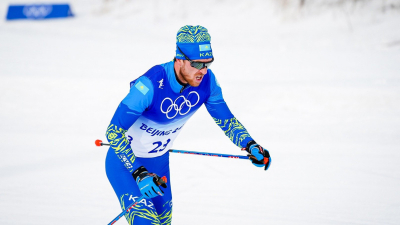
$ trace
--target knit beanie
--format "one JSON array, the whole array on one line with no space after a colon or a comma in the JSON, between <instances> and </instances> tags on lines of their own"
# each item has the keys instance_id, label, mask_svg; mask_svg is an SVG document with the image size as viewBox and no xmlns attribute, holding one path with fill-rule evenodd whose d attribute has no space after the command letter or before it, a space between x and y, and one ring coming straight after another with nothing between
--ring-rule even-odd
<instances>
[{"instance_id":1,"label":"knit beanie","mask_svg":"<svg viewBox=\"0 0 400 225\"><path fill-rule=\"evenodd\" d=\"M199 25L195 26L187 25L179 29L177 33L177 38L176 59L187 59L183 56L186 55L190 60L205 59L213 58L212 50L210 40L211 42L211 37L207 29Z\"/></svg>"}]
</instances>

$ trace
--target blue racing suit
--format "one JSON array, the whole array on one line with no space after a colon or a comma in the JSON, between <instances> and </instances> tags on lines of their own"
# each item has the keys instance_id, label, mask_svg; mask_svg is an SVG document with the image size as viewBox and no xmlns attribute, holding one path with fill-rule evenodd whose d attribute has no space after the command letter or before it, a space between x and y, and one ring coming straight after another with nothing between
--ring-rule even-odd
<instances>
[{"instance_id":1,"label":"blue racing suit","mask_svg":"<svg viewBox=\"0 0 400 225\"><path fill-rule=\"evenodd\" d=\"M174 61L167 63L155 66L137 79L130 83L131 87L128 94L119 105L108 127L106 134L110 147L106 159L106 170L107 176L119 200L123 210L141 196L139 189L131 174L138 168L143 165L149 172L157 174L161 177L166 176L168 181L166 189L161 188L165 194L151 199L144 199L125 216L129 224L142 225L171 225L172 213L172 204L171 183L169 171L169 151L175 139L188 119L204 104L214 120L235 145L241 148L246 146L252 138L242 124L233 116L223 98L221 88L213 72L209 68L198 87L184 86L178 83L174 69Z\"/></svg>"}]
</instances>

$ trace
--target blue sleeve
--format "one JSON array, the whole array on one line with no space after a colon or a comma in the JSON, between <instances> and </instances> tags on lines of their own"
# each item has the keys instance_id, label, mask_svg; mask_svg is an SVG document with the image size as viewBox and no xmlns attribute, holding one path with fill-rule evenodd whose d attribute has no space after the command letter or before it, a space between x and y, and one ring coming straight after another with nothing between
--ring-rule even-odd
<instances>
[{"instance_id":1,"label":"blue sleeve","mask_svg":"<svg viewBox=\"0 0 400 225\"><path fill-rule=\"evenodd\" d=\"M126 105L131 110L141 114L151 103L153 98L154 93L154 89L152 84L149 78L143 76L139 78L138 78L132 86L131 85L130 91L126 97L122 100L122 103Z\"/></svg>"},{"instance_id":2,"label":"blue sleeve","mask_svg":"<svg viewBox=\"0 0 400 225\"><path fill-rule=\"evenodd\" d=\"M223 98L222 94L222 90L213 73L210 71L211 78L210 91L211 91L210 96L206 102L205 105L208 111L214 120L217 124L223 131L228 138L236 145L241 148L245 147L249 141L253 140L250 135L245 128L234 116L229 109L226 103Z\"/></svg>"},{"instance_id":3,"label":"blue sleeve","mask_svg":"<svg viewBox=\"0 0 400 225\"><path fill-rule=\"evenodd\" d=\"M129 93L122 101L118 107L106 131L106 137L110 144L110 148L114 150L117 155L125 166L131 173L141 166L141 163L136 158L130 146L129 141L125 135L126 132L141 115L146 108L150 106L153 97L154 91L151 81L146 77L139 77L132 86Z\"/></svg>"}]
</instances>

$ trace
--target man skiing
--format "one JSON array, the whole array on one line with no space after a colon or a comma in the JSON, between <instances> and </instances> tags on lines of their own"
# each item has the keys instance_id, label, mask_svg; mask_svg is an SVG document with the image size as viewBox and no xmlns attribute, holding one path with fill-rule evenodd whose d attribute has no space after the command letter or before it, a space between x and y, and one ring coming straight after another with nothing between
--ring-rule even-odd
<instances>
[{"instance_id":1,"label":"man skiing","mask_svg":"<svg viewBox=\"0 0 400 225\"><path fill-rule=\"evenodd\" d=\"M110 146L106 159L106 170L107 176L119 200L123 210L141 196L145 197L140 203L125 216L129 224L142 225L171 225L172 208L171 182L161 188L158 179L164 175L169 181L169 151L175 139L188 119L204 104L211 116L233 143L249 153L249 158L255 166L268 169L271 159L268 151L255 142L244 127L232 114L222 96L221 88L214 74L209 68L214 60L211 47L211 38L207 29L201 26L188 26L181 27L177 34L176 55L173 61L152 67L149 71L130 83L130 91L117 108L106 133Z\"/></svg>"}]
</instances>

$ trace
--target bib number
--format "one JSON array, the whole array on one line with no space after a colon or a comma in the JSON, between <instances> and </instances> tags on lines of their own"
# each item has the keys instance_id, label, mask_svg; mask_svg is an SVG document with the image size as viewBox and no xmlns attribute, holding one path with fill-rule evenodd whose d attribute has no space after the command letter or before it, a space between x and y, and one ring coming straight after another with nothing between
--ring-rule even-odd
<instances>
[{"instance_id":1,"label":"bib number","mask_svg":"<svg viewBox=\"0 0 400 225\"><path fill-rule=\"evenodd\" d=\"M157 146L152 150L149 152L147 153L155 153L160 152L164 150L165 150L165 149L171 140L169 138L163 146L163 143L161 141L155 142L152 144ZM160 149L158 148L163 147Z\"/></svg>"}]
</instances>

